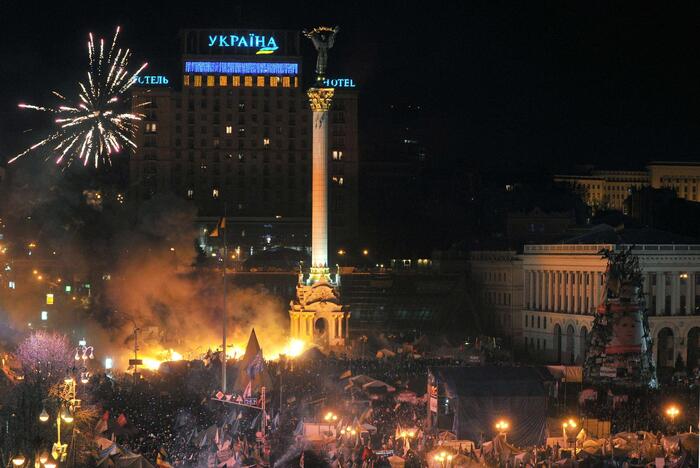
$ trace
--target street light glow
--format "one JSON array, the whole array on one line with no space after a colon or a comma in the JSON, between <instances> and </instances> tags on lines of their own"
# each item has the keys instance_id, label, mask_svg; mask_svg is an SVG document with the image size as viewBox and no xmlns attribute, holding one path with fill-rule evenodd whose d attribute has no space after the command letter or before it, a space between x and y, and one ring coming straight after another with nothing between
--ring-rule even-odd
<instances>
[{"instance_id":1,"label":"street light glow","mask_svg":"<svg viewBox=\"0 0 700 468\"><path fill-rule=\"evenodd\" d=\"M666 409L665 413L670 417L672 421L680 414L680 411L678 407L674 405L671 405Z\"/></svg>"},{"instance_id":2,"label":"street light glow","mask_svg":"<svg viewBox=\"0 0 700 468\"><path fill-rule=\"evenodd\" d=\"M64 409L61 415L61 419L67 423L72 423L74 419L73 416L67 408L64 408Z\"/></svg>"},{"instance_id":3,"label":"street light glow","mask_svg":"<svg viewBox=\"0 0 700 468\"><path fill-rule=\"evenodd\" d=\"M509 424L507 421L503 420L499 420L496 424L495 426L498 431L500 432L504 432L508 430L509 428Z\"/></svg>"}]
</instances>

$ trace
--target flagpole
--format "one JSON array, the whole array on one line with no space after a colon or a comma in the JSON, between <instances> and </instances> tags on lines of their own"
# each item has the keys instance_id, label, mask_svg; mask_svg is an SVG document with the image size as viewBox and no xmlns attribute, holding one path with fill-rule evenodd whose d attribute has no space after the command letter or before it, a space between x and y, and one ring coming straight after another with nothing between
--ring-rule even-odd
<instances>
[{"instance_id":1,"label":"flagpole","mask_svg":"<svg viewBox=\"0 0 700 468\"><path fill-rule=\"evenodd\" d=\"M227 349L227 324L226 301L226 268L228 252L227 251L227 240L225 222L226 224L226 202L224 202L224 215L222 225L222 233L224 240L223 276L223 295L222 324L222 332L223 354L221 378L221 382L222 392L226 393L227 387L227 357L226 353Z\"/></svg>"}]
</instances>

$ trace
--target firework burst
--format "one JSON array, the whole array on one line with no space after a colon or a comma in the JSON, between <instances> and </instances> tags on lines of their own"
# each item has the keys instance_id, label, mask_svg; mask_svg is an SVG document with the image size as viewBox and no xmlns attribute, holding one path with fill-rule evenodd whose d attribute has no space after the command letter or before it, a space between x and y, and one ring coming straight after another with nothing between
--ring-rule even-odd
<instances>
[{"instance_id":1,"label":"firework burst","mask_svg":"<svg viewBox=\"0 0 700 468\"><path fill-rule=\"evenodd\" d=\"M100 162L110 164L112 154L117 153L124 147L135 149L134 134L137 121L141 119L141 114L119 112L121 99L135 82L139 74L148 65L144 63L135 73L130 74L127 68L131 53L129 49L115 48L120 28L118 27L108 49L103 38L96 45L91 32L89 35L88 47L89 65L86 81L78 83L78 100L72 103L57 91L52 92L61 101L58 107L45 107L19 103L19 108L30 109L55 114L56 129L48 136L23 151L11 159L10 163L35 150L47 149L57 164L70 164L76 159L81 161L85 166L92 161L96 168Z\"/></svg>"}]
</instances>

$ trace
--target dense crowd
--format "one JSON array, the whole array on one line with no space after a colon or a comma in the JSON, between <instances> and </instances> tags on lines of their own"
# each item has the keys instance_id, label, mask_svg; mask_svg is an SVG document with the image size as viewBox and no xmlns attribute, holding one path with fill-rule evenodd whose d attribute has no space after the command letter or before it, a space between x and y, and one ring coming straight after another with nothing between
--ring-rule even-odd
<instances>
[{"instance_id":1,"label":"dense crowd","mask_svg":"<svg viewBox=\"0 0 700 468\"><path fill-rule=\"evenodd\" d=\"M464 363L454 359L416 359L406 356L383 359L350 359L343 357L319 355L312 359L267 362L266 368L273 386L267 392L266 420L259 410L244 408L212 400L220 370L217 359L213 359L205 365L181 364L179 369L146 375L135 382L131 375L118 378L99 376L93 377L92 392L108 423L107 439L113 434L119 446L140 454L149 460L167 460L174 466L223 466L221 460L228 460L231 466L271 465L280 466L297 466L306 459L306 467L318 462L336 467L388 466L389 456L401 456L408 466L425 466L426 459L443 443L442 435L425 427L426 401L421 398L402 400L396 397L401 393L423 395L426 388L428 367L438 365L458 366ZM668 386L661 389L618 395L600 395L597 401L588 401L580 408L582 417L606 419L613 414L613 433L630 430L669 431L668 422L662 411L666 402L673 401L684 409L684 416L690 419L697 413L697 388L689 386ZM455 448L454 455L478 463L505 464L506 458L483 438L473 445ZM323 444L310 444L301 436L304 423L322 420L323 415L331 411L338 415L334 432ZM553 462L564 456L563 448L558 445L547 447L530 447L521 459L531 464ZM366 376L385 382L393 391L379 385L373 392L359 390L350 381ZM681 431L686 421L679 417L675 429ZM344 431L346 427L357 428L356 432ZM400 435L401 428L412 436Z\"/></svg>"}]
</instances>

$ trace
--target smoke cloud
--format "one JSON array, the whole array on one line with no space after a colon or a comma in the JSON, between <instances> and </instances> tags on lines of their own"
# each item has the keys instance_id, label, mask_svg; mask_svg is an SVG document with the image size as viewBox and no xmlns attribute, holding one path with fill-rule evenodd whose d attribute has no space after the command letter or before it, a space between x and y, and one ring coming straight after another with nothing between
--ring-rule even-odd
<instances>
[{"instance_id":1,"label":"smoke cloud","mask_svg":"<svg viewBox=\"0 0 700 468\"><path fill-rule=\"evenodd\" d=\"M172 194L159 194L144 202L135 205L116 185L71 174L61 174L45 164L38 168L44 177L30 177L20 168L16 171L8 196L0 200L0 207L7 220L6 237L13 241L14 256L24 255L22 244L36 236L43 257L55 248L56 268L90 280L94 292L86 304L75 304L76 314L67 313L52 322L58 327L68 327L79 315L81 328L100 356L113 356L122 370L133 349L133 329L139 327L139 346L143 355L164 359L163 352L171 348L187 358L195 358L221 345L223 282L220 265L205 262L197 247L196 209L193 204ZM262 287L237 288L229 279L227 299L228 341L244 348L252 327L256 329L260 343L267 358L280 351L286 342L287 325L285 304ZM39 292L31 288L6 303L11 323L18 330L35 315L35 305L28 306Z\"/></svg>"}]
</instances>

